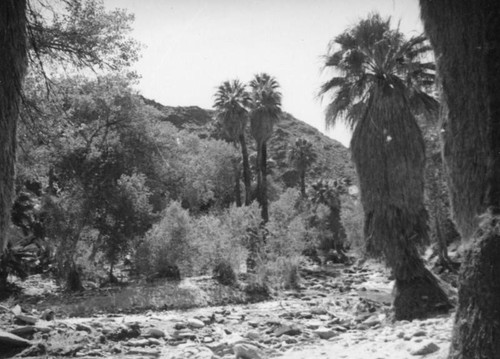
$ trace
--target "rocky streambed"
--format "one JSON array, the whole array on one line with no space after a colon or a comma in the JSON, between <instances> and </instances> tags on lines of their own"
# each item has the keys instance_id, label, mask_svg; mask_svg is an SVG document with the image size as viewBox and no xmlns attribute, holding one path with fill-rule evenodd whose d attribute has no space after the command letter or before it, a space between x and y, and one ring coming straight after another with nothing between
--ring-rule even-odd
<instances>
[{"instance_id":1,"label":"rocky streambed","mask_svg":"<svg viewBox=\"0 0 500 359\"><path fill-rule=\"evenodd\" d=\"M268 301L250 304L234 304L183 310L151 310L136 314L108 314L96 312L90 317L67 317L56 307L38 305L26 310L21 303L6 308L0 317L0 357L27 357L50 358L56 357L155 358L181 359L230 358L253 359L279 357L296 359L303 358L370 358L374 359L433 358L445 358L451 333L451 314L419 321L393 323L389 320L392 284L388 279L388 273L379 265L370 263L362 266L343 266L311 267L301 272L301 287L297 290L285 291ZM90 297L79 303L72 303L81 307L95 303Z\"/></svg>"}]
</instances>

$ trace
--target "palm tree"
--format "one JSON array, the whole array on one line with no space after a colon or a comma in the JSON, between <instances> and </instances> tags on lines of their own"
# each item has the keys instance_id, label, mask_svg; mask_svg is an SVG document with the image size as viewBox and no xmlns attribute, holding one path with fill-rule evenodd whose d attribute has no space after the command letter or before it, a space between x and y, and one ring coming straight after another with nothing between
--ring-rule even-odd
<instances>
[{"instance_id":1,"label":"palm tree","mask_svg":"<svg viewBox=\"0 0 500 359\"><path fill-rule=\"evenodd\" d=\"M250 105L250 96L245 87L239 80L233 80L231 81L226 81L219 86L215 95L214 107L216 110L216 118L222 125L224 131L229 138L235 143L239 142L242 154L243 170L243 176L245 188L245 205L249 205L251 201L251 183L249 159L245 136L245 131L248 121L248 109ZM237 176L238 183L236 188L239 189L239 176Z\"/></svg>"},{"instance_id":2,"label":"palm tree","mask_svg":"<svg viewBox=\"0 0 500 359\"><path fill-rule=\"evenodd\" d=\"M305 187L305 177L307 170L317 159L317 155L313 148L312 143L303 138L297 139L294 145L290 150L288 156L289 156L289 160L297 170L299 174L300 180L300 188L302 196L304 197L306 196Z\"/></svg>"},{"instance_id":3,"label":"palm tree","mask_svg":"<svg viewBox=\"0 0 500 359\"><path fill-rule=\"evenodd\" d=\"M447 297L430 271L425 267L418 250L418 245L427 242L427 213L424 206L424 182L425 154L423 138L415 119L415 114L429 115L437 110L438 102L426 92L434 81L434 63L421 61L430 49L424 36L417 36L407 40L401 32L390 29L390 19L383 19L377 14L370 15L335 38L325 59L325 67L335 69L341 75L332 78L321 87L320 94L334 92L333 101L327 106L326 121L328 126L334 125L339 119L345 121L354 131L351 143L352 154L360 181L361 197L365 215L365 233L368 253L383 256L396 278L394 306L396 319L412 319L425 316L432 312L448 310L450 306Z\"/></svg>"},{"instance_id":4,"label":"palm tree","mask_svg":"<svg viewBox=\"0 0 500 359\"><path fill-rule=\"evenodd\" d=\"M19 111L22 83L26 69L27 58L26 29L26 0L6 0L0 2L0 59L0 261L7 244L6 235L10 219L10 211L12 206L16 144L16 127ZM3 276L0 281L5 282Z\"/></svg>"},{"instance_id":5,"label":"palm tree","mask_svg":"<svg viewBox=\"0 0 500 359\"><path fill-rule=\"evenodd\" d=\"M250 83L252 104L250 115L251 125L251 133L255 140L257 147L257 165L258 171L257 196L261 209L262 217L263 221L267 223L269 219L268 211L267 188L267 142L272 135L274 124L278 121L281 114L281 94L279 91L279 84L275 78L265 73L261 73L254 76Z\"/></svg>"},{"instance_id":6,"label":"palm tree","mask_svg":"<svg viewBox=\"0 0 500 359\"><path fill-rule=\"evenodd\" d=\"M463 0L447 1L420 0L422 19L436 54L439 76L442 80L443 104L443 153L449 178L448 184L454 220L463 239L468 242L468 248L463 261L459 281L458 304L449 354L449 359L490 358L500 358L500 350L500 205L500 69L498 65L500 56L500 2L493 0L467 1Z\"/></svg>"}]
</instances>

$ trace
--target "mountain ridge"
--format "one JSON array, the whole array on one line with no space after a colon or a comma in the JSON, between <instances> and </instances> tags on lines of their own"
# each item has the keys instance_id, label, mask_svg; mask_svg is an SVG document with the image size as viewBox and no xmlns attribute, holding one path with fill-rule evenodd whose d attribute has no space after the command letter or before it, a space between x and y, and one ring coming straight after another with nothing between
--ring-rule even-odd
<instances>
[{"instance_id":1,"label":"mountain ridge","mask_svg":"<svg viewBox=\"0 0 500 359\"><path fill-rule=\"evenodd\" d=\"M287 160L287 153L298 138L304 138L312 143L319 159L313 164L308 172L308 178L314 180L322 178L329 179L344 177L350 178L353 182L357 182L357 176L350 155L350 151L339 142L325 135L321 131L288 113L284 111L279 122L275 125L273 133L268 143L268 156L271 163L271 171L276 172L274 176L281 179L288 186L296 185L297 177ZM197 134L201 138L209 138L213 131L215 110L204 109L198 106L172 106L164 105L154 100L143 98L145 103L154 107L160 112L160 121L172 123L177 129ZM248 133L247 140L250 153L255 152L255 142Z\"/></svg>"}]
</instances>

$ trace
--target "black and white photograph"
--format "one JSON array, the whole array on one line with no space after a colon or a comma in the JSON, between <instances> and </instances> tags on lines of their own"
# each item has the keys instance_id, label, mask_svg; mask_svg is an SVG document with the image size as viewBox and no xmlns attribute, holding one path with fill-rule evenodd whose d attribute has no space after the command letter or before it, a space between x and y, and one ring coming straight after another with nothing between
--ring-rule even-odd
<instances>
[{"instance_id":1,"label":"black and white photograph","mask_svg":"<svg viewBox=\"0 0 500 359\"><path fill-rule=\"evenodd\" d=\"M500 359L500 0L0 0L0 358L214 359Z\"/></svg>"}]
</instances>

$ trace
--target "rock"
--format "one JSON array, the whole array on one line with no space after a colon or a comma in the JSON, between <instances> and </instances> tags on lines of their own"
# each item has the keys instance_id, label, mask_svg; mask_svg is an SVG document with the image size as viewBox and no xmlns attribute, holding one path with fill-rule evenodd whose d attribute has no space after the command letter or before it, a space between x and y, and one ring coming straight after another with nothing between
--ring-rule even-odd
<instances>
[{"instance_id":1,"label":"rock","mask_svg":"<svg viewBox=\"0 0 500 359\"><path fill-rule=\"evenodd\" d=\"M27 347L33 345L30 341L23 338L14 334L4 331L0 329L0 348L4 348L11 349L9 348Z\"/></svg>"},{"instance_id":2,"label":"rock","mask_svg":"<svg viewBox=\"0 0 500 359\"><path fill-rule=\"evenodd\" d=\"M22 310L20 306L18 304L16 305L10 309L11 311L15 316L20 315L22 314Z\"/></svg>"},{"instance_id":3,"label":"rock","mask_svg":"<svg viewBox=\"0 0 500 359\"><path fill-rule=\"evenodd\" d=\"M260 342L262 338L262 335L260 333L256 332L250 332L246 333L245 337L251 340L255 341Z\"/></svg>"},{"instance_id":4,"label":"rock","mask_svg":"<svg viewBox=\"0 0 500 359\"><path fill-rule=\"evenodd\" d=\"M127 325L123 324L115 330L110 332L105 332L103 329L103 334L106 334L107 339L114 341L121 341L133 338L139 337L141 333L140 330L139 325L135 323Z\"/></svg>"},{"instance_id":5,"label":"rock","mask_svg":"<svg viewBox=\"0 0 500 359\"><path fill-rule=\"evenodd\" d=\"M164 344L159 339L155 338L148 338L149 345L156 346Z\"/></svg>"},{"instance_id":6,"label":"rock","mask_svg":"<svg viewBox=\"0 0 500 359\"><path fill-rule=\"evenodd\" d=\"M37 344L26 349L19 354L19 356L24 357L33 357L44 356L47 354L47 350L46 346L42 343L37 343Z\"/></svg>"},{"instance_id":7,"label":"rock","mask_svg":"<svg viewBox=\"0 0 500 359\"><path fill-rule=\"evenodd\" d=\"M159 329L155 328L149 328L144 334L145 337L160 338L162 338L166 336L165 332Z\"/></svg>"},{"instance_id":8,"label":"rock","mask_svg":"<svg viewBox=\"0 0 500 359\"><path fill-rule=\"evenodd\" d=\"M195 333L187 329L181 329L183 330L178 330L174 332L172 336L176 339L182 340L183 339L189 339L193 340L197 337Z\"/></svg>"},{"instance_id":9,"label":"rock","mask_svg":"<svg viewBox=\"0 0 500 359\"><path fill-rule=\"evenodd\" d=\"M330 328L338 332L347 332L347 328L343 327L345 326L338 325L334 325Z\"/></svg>"},{"instance_id":10,"label":"rock","mask_svg":"<svg viewBox=\"0 0 500 359\"><path fill-rule=\"evenodd\" d=\"M250 320L246 323L250 326L254 328L258 327L260 325L259 321L255 320Z\"/></svg>"},{"instance_id":11,"label":"rock","mask_svg":"<svg viewBox=\"0 0 500 359\"><path fill-rule=\"evenodd\" d=\"M75 345L73 345L68 347L62 348L59 351L55 352L59 355L64 356L76 356L76 354L84 349L84 346L79 344Z\"/></svg>"},{"instance_id":12,"label":"rock","mask_svg":"<svg viewBox=\"0 0 500 359\"><path fill-rule=\"evenodd\" d=\"M413 333L413 337L418 337L427 336L427 332L423 330L418 330L420 331L415 331L417 332Z\"/></svg>"},{"instance_id":13,"label":"rock","mask_svg":"<svg viewBox=\"0 0 500 359\"><path fill-rule=\"evenodd\" d=\"M16 315L15 318L20 322L26 323L32 325L37 323L38 318L31 316L20 314L18 315Z\"/></svg>"},{"instance_id":14,"label":"rock","mask_svg":"<svg viewBox=\"0 0 500 359\"><path fill-rule=\"evenodd\" d=\"M45 309L40 316L40 319L48 321L50 321L54 320L55 316L55 312L54 311L50 309Z\"/></svg>"},{"instance_id":15,"label":"rock","mask_svg":"<svg viewBox=\"0 0 500 359\"><path fill-rule=\"evenodd\" d=\"M86 357L88 356L93 357L104 357L104 353L103 353L102 349L93 349L95 350L90 350L86 352L80 353Z\"/></svg>"},{"instance_id":16,"label":"rock","mask_svg":"<svg viewBox=\"0 0 500 359\"><path fill-rule=\"evenodd\" d=\"M172 358L173 359L210 359L219 358L207 347L201 346L195 346L189 345L191 346L184 347L180 353L176 353Z\"/></svg>"},{"instance_id":17,"label":"rock","mask_svg":"<svg viewBox=\"0 0 500 359\"><path fill-rule=\"evenodd\" d=\"M125 343L126 346L139 347L143 347L149 345L149 343L150 343L148 339L131 339Z\"/></svg>"},{"instance_id":18,"label":"rock","mask_svg":"<svg viewBox=\"0 0 500 359\"><path fill-rule=\"evenodd\" d=\"M207 336L203 338L203 343L210 343L214 342L214 339L212 337L208 336Z\"/></svg>"},{"instance_id":19,"label":"rock","mask_svg":"<svg viewBox=\"0 0 500 359\"><path fill-rule=\"evenodd\" d=\"M362 323L363 324L369 327L371 327L381 323L380 319L379 319L378 315L373 315L364 320Z\"/></svg>"},{"instance_id":20,"label":"rock","mask_svg":"<svg viewBox=\"0 0 500 359\"><path fill-rule=\"evenodd\" d=\"M192 328L198 329L201 328L202 328L206 325L201 320L193 318L191 318L187 320L187 325Z\"/></svg>"},{"instance_id":21,"label":"rock","mask_svg":"<svg viewBox=\"0 0 500 359\"><path fill-rule=\"evenodd\" d=\"M276 337L279 337L283 335L287 335L292 336L298 335L303 331L295 325L291 324L293 325L283 325L275 330L273 332Z\"/></svg>"},{"instance_id":22,"label":"rock","mask_svg":"<svg viewBox=\"0 0 500 359\"><path fill-rule=\"evenodd\" d=\"M157 349L144 349L134 348L127 351L127 354L134 355L149 356L154 357L158 357L161 353L161 351Z\"/></svg>"},{"instance_id":23,"label":"rock","mask_svg":"<svg viewBox=\"0 0 500 359\"><path fill-rule=\"evenodd\" d=\"M183 322L178 322L174 324L174 328L177 330L181 330L187 328L187 324Z\"/></svg>"},{"instance_id":24,"label":"rock","mask_svg":"<svg viewBox=\"0 0 500 359\"><path fill-rule=\"evenodd\" d=\"M14 329L10 331L10 333L21 337L26 338L32 337L35 332L37 331L35 327L33 326L22 326L24 327L19 327Z\"/></svg>"},{"instance_id":25,"label":"rock","mask_svg":"<svg viewBox=\"0 0 500 359\"><path fill-rule=\"evenodd\" d=\"M298 317L304 319L311 319L313 317L313 313L309 311L305 311L298 313Z\"/></svg>"},{"instance_id":26,"label":"rock","mask_svg":"<svg viewBox=\"0 0 500 359\"><path fill-rule=\"evenodd\" d=\"M334 331L330 329L326 328L319 328L315 330L314 329L314 333L320 337L322 339L328 340L329 339L335 336L337 336L337 333Z\"/></svg>"},{"instance_id":27,"label":"rock","mask_svg":"<svg viewBox=\"0 0 500 359\"><path fill-rule=\"evenodd\" d=\"M84 331L90 334L92 332L92 328L89 326L85 324L81 323L77 323L75 327L76 330L79 331Z\"/></svg>"},{"instance_id":28,"label":"rock","mask_svg":"<svg viewBox=\"0 0 500 359\"><path fill-rule=\"evenodd\" d=\"M430 354L435 352L439 350L439 346L432 342L428 342L422 345L421 345L413 350L410 351L410 354L416 356L421 356Z\"/></svg>"},{"instance_id":29,"label":"rock","mask_svg":"<svg viewBox=\"0 0 500 359\"><path fill-rule=\"evenodd\" d=\"M235 359L263 359L264 357L262 352L261 349L254 345L247 343L240 343L235 345L234 345L233 349L235 354Z\"/></svg>"},{"instance_id":30,"label":"rock","mask_svg":"<svg viewBox=\"0 0 500 359\"><path fill-rule=\"evenodd\" d=\"M35 327L36 331L40 332L41 333L49 333L52 329L53 328L43 323L41 323L39 322Z\"/></svg>"},{"instance_id":31,"label":"rock","mask_svg":"<svg viewBox=\"0 0 500 359\"><path fill-rule=\"evenodd\" d=\"M323 308L312 308L311 311L312 314L317 315L324 315L329 314L327 310Z\"/></svg>"},{"instance_id":32,"label":"rock","mask_svg":"<svg viewBox=\"0 0 500 359\"><path fill-rule=\"evenodd\" d=\"M323 325L322 321L316 320L310 320L312 321L307 321L305 324L306 328L314 330L315 329L317 329Z\"/></svg>"}]
</instances>

